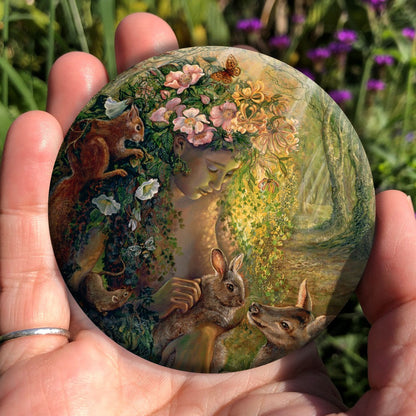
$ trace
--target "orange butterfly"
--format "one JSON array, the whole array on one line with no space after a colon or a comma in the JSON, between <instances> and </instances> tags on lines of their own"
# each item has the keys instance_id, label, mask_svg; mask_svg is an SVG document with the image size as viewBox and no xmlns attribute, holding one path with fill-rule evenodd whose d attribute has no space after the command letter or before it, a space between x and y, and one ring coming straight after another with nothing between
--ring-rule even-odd
<instances>
[{"instance_id":1,"label":"orange butterfly","mask_svg":"<svg viewBox=\"0 0 416 416\"><path fill-rule=\"evenodd\" d=\"M238 66L238 64L236 59L231 53L227 58L226 62L225 67L224 69L211 74L211 78L216 81L222 82L226 84L228 84L232 82L232 78L237 76L241 73L241 69Z\"/></svg>"}]
</instances>

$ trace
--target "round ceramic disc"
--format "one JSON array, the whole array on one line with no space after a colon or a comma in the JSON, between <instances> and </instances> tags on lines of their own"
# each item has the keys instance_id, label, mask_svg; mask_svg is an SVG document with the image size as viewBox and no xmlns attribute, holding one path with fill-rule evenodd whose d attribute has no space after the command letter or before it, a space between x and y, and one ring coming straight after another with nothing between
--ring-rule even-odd
<instances>
[{"instance_id":1,"label":"round ceramic disc","mask_svg":"<svg viewBox=\"0 0 416 416\"><path fill-rule=\"evenodd\" d=\"M54 168L49 206L51 236L59 267L71 292L94 323L117 343L143 358L173 368L197 372L224 372L241 370L265 364L303 346L323 331L345 304L360 279L370 252L374 226L374 193L370 169L362 145L347 118L326 93L304 75L285 64L253 51L224 47L197 47L170 52L142 62L120 75L97 94L80 113L67 134Z\"/></svg>"}]
</instances>

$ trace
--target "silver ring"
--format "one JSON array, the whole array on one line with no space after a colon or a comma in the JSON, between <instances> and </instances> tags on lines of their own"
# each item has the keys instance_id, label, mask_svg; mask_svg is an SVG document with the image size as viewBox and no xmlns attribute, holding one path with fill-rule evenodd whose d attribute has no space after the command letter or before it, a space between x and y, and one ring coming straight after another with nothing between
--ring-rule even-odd
<instances>
[{"instance_id":1,"label":"silver ring","mask_svg":"<svg viewBox=\"0 0 416 416\"><path fill-rule=\"evenodd\" d=\"M62 328L50 327L43 327L41 328L37 328L20 330L8 333L0 336L0 344L10 340L22 337L36 335L59 335L67 337L69 340L70 334L68 330Z\"/></svg>"}]
</instances>

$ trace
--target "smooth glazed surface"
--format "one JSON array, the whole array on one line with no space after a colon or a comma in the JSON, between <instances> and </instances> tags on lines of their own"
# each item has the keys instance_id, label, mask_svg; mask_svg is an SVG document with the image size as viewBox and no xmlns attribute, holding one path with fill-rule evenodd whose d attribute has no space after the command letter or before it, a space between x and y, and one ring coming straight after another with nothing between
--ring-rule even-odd
<instances>
[{"instance_id":1,"label":"smooth glazed surface","mask_svg":"<svg viewBox=\"0 0 416 416\"><path fill-rule=\"evenodd\" d=\"M301 73L274 59L247 50L221 47L202 47L174 51L143 62L120 75L95 96L79 115L67 135L57 160L51 184L49 211L51 235L58 264L72 293L93 322L118 343L141 357L170 367L197 372L235 371L264 364L300 347L318 335L342 308L357 285L365 266L371 246L374 224L374 193L371 174L362 146L349 121L327 94Z\"/></svg>"}]
</instances>

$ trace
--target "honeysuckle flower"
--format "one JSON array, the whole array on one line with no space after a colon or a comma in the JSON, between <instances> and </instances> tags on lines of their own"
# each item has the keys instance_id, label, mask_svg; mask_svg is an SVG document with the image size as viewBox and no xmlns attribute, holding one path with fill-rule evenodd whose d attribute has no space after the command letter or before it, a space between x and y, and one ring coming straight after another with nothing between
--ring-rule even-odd
<instances>
[{"instance_id":1,"label":"honeysuckle flower","mask_svg":"<svg viewBox=\"0 0 416 416\"><path fill-rule=\"evenodd\" d=\"M266 125L267 115L264 109L259 107L255 105L251 105L246 102L242 102L237 113L235 118L232 120L232 124L231 128L238 131L243 134L247 132L250 133L255 133L261 132L265 129Z\"/></svg>"},{"instance_id":2,"label":"honeysuckle flower","mask_svg":"<svg viewBox=\"0 0 416 416\"><path fill-rule=\"evenodd\" d=\"M383 81L376 79L370 79L367 84L367 90L372 91L379 91L384 90L385 86L385 84Z\"/></svg>"},{"instance_id":3,"label":"honeysuckle flower","mask_svg":"<svg viewBox=\"0 0 416 416\"><path fill-rule=\"evenodd\" d=\"M277 191L279 185L275 180L267 178L263 178L258 184L258 187L261 192L265 192L266 191L274 193Z\"/></svg>"},{"instance_id":4,"label":"honeysuckle flower","mask_svg":"<svg viewBox=\"0 0 416 416\"><path fill-rule=\"evenodd\" d=\"M137 189L135 193L135 197L138 199L143 201L151 199L157 194L159 189L160 185L157 179L152 178L147 181L143 182Z\"/></svg>"},{"instance_id":5,"label":"honeysuckle flower","mask_svg":"<svg viewBox=\"0 0 416 416\"><path fill-rule=\"evenodd\" d=\"M182 100L178 97L176 97L166 103L166 107L162 107L153 112L150 118L151 121L156 122L161 122L169 124L169 119L172 114L176 113L177 117L181 116L183 111L187 106L180 104Z\"/></svg>"},{"instance_id":6,"label":"honeysuckle flower","mask_svg":"<svg viewBox=\"0 0 416 416\"><path fill-rule=\"evenodd\" d=\"M413 40L415 37L416 32L415 29L408 27L405 28L401 30L403 31L401 32L403 36L410 40Z\"/></svg>"},{"instance_id":7,"label":"honeysuckle flower","mask_svg":"<svg viewBox=\"0 0 416 416\"><path fill-rule=\"evenodd\" d=\"M204 129L204 123L209 125L209 122L204 114L199 114L199 109L195 108L191 108L183 111L182 116L178 117L173 120L174 126L174 131L180 131L189 135L194 133L196 134L201 133Z\"/></svg>"},{"instance_id":8,"label":"honeysuckle flower","mask_svg":"<svg viewBox=\"0 0 416 416\"><path fill-rule=\"evenodd\" d=\"M92 203L97 206L97 207L101 213L107 216L118 213L121 207L120 203L117 202L114 198L114 197L102 194L92 199Z\"/></svg>"},{"instance_id":9,"label":"honeysuckle flower","mask_svg":"<svg viewBox=\"0 0 416 416\"><path fill-rule=\"evenodd\" d=\"M375 63L381 66L390 66L394 64L394 58L390 55L376 55L374 58Z\"/></svg>"},{"instance_id":10,"label":"honeysuckle flower","mask_svg":"<svg viewBox=\"0 0 416 416\"><path fill-rule=\"evenodd\" d=\"M210 143L212 142L215 129L215 128L204 125L204 129L201 132L197 133L194 132L190 134L188 134L187 138L188 142L189 142L195 146L198 146Z\"/></svg>"},{"instance_id":11,"label":"honeysuckle flower","mask_svg":"<svg viewBox=\"0 0 416 416\"><path fill-rule=\"evenodd\" d=\"M287 118L281 118L275 117L268 129L263 132L253 139L253 145L263 154L271 153L272 154L279 154L284 153L288 154L292 151L297 151L299 140L297 136L297 122L295 119Z\"/></svg>"},{"instance_id":12,"label":"honeysuckle flower","mask_svg":"<svg viewBox=\"0 0 416 416\"><path fill-rule=\"evenodd\" d=\"M242 101L248 100L252 101L257 104L262 103L266 98L264 91L264 82L258 80L253 83L252 81L247 81L248 86L250 87L242 88L238 85L237 85L235 90L232 95L233 99L238 107Z\"/></svg>"},{"instance_id":13,"label":"honeysuckle flower","mask_svg":"<svg viewBox=\"0 0 416 416\"><path fill-rule=\"evenodd\" d=\"M211 111L209 117L211 121L215 127L221 127L225 130L231 130L231 124L232 120L236 117L237 109L235 103L231 103L227 101L219 106L214 106Z\"/></svg>"},{"instance_id":14,"label":"honeysuckle flower","mask_svg":"<svg viewBox=\"0 0 416 416\"><path fill-rule=\"evenodd\" d=\"M248 19L243 19L237 22L236 27L237 29L248 32L252 32L260 30L263 26L261 20L257 18L250 18Z\"/></svg>"},{"instance_id":15,"label":"honeysuckle flower","mask_svg":"<svg viewBox=\"0 0 416 416\"><path fill-rule=\"evenodd\" d=\"M164 86L170 87L176 89L178 94L180 94L186 89L190 86L196 84L200 78L204 75L202 68L197 65L184 64L182 71L172 71L166 76L166 80Z\"/></svg>"},{"instance_id":16,"label":"honeysuckle flower","mask_svg":"<svg viewBox=\"0 0 416 416\"><path fill-rule=\"evenodd\" d=\"M352 95L351 91L347 90L332 90L334 91L330 91L329 94L334 101L339 104L342 104L352 99Z\"/></svg>"},{"instance_id":17,"label":"honeysuckle flower","mask_svg":"<svg viewBox=\"0 0 416 416\"><path fill-rule=\"evenodd\" d=\"M275 101L270 104L269 108L272 114L276 115L274 116L282 117L284 113L288 112L289 106L289 100L288 98L283 96L284 97L280 97L278 101Z\"/></svg>"},{"instance_id":18,"label":"honeysuckle flower","mask_svg":"<svg viewBox=\"0 0 416 416\"><path fill-rule=\"evenodd\" d=\"M124 112L124 111L128 106L128 100L123 100L118 102L111 97L108 97L104 103L105 111L106 116L110 119L113 119L117 117Z\"/></svg>"},{"instance_id":19,"label":"honeysuckle flower","mask_svg":"<svg viewBox=\"0 0 416 416\"><path fill-rule=\"evenodd\" d=\"M279 136L277 139L279 145L288 156L292 151L296 151L298 150L299 142L299 138L290 132L289 134L288 134L284 136Z\"/></svg>"}]
</instances>

